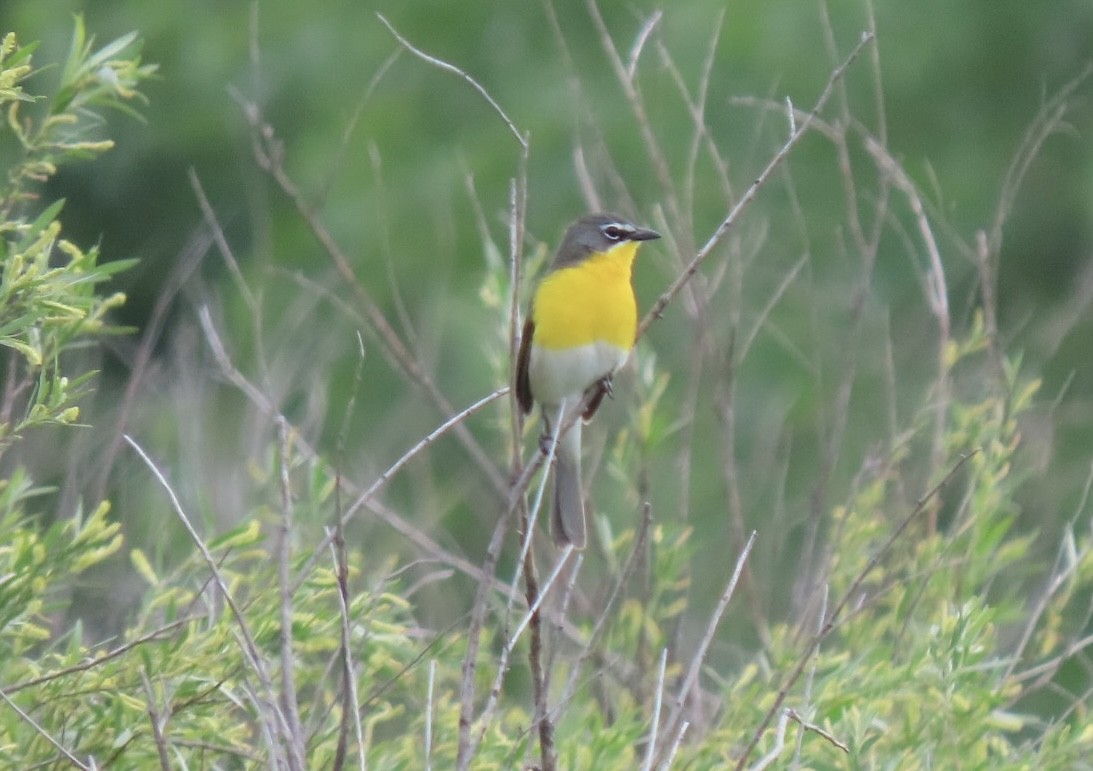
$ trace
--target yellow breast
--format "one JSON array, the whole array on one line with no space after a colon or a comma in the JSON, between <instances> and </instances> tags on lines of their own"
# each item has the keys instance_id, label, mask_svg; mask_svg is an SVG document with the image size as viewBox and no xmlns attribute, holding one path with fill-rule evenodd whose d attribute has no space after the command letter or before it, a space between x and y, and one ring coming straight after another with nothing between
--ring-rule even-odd
<instances>
[{"instance_id":1,"label":"yellow breast","mask_svg":"<svg viewBox=\"0 0 1093 771\"><path fill-rule=\"evenodd\" d=\"M532 306L536 345L549 349L563 349L603 342L628 351L633 346L637 320L636 303L631 283L631 271L638 244L634 242L625 242L604 253L598 254L576 265L555 270L544 278L536 291Z\"/></svg>"}]
</instances>

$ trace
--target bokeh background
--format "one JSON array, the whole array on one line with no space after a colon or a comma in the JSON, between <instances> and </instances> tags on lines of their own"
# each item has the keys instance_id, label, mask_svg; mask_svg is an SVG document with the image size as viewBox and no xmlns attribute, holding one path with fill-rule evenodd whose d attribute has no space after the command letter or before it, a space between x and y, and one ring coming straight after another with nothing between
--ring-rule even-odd
<instances>
[{"instance_id":1,"label":"bokeh background","mask_svg":"<svg viewBox=\"0 0 1093 771\"><path fill-rule=\"evenodd\" d=\"M269 446L270 424L222 377L196 320L207 306L240 369L261 384L311 443L334 456L344 433L344 473L365 484L446 417L406 382L368 333L351 292L299 213L256 163L243 103L254 102L283 144L285 169L349 258L360 281L413 347L450 402L459 408L506 384L508 210L521 149L496 113L466 83L401 51L377 11L412 43L474 76L529 137L526 266L534 271L571 220L588 208L575 161L577 148L604 203L673 235L645 251L635 282L646 309L727 212L707 161L700 162L689 222L665 221L658 179L584 3L434 2L429 3L3 0L0 28L41 43L36 62L62 60L77 12L101 43L135 29L144 41L143 58L160 66L140 122L118 113L107 118L118 148L93 163L67 168L50 183L45 198L64 197L67 237L141 264L118 281L130 298L118 321L136 332L111 341L80 439L58 454L55 436L25 444L18 459L55 486L58 516L79 500L109 496L130 540L165 560L186 546L146 474L125 452L105 452L122 424L170 470L181 494L210 530L225 529L257 513L250 490ZM852 335L859 261L848 248L841 176L830 144L810 136L751 208L705 278L743 266L742 296L714 295L709 335L727 353L800 260L804 261L734 375L744 521L761 532L751 577L754 595L774 618L792 610L791 579L818 515L844 499L886 433L885 366L889 338L900 423L911 428L932 383L935 330L923 297L920 249L904 204L895 205L865 300L864 333ZM868 54L853 65L845 80L852 113L876 133L882 110L889 149L924 193L942 248L956 335L970 325L978 302L976 265L960 248L994 220L1007 172L1039 110L1060 90L1086 73L1093 55L1093 7L1083 0L1023 3L875 0L883 101L878 105ZM999 326L1006 350L1044 384L1023 432L1041 475L1023 487L1021 527L1039 532L1047 556L1077 509L1093 455L1093 80L1077 80L1064 123L1033 159L1004 228L998 275ZM672 69L696 92L712 49L705 117L739 195L789 134L785 116L754 105L761 98L807 110L868 24L869 4L756 0L604 3L598 4L614 40L625 54L654 10L664 11L637 69L650 118L676 177L682 179L691 127ZM706 373L687 416L688 358L695 335L678 300L653 328L590 441L597 509L617 528L633 526L640 498L649 498L658 519L696 528L694 619L705 619L740 545L726 516L721 427L713 411L720 372ZM460 444L448 436L393 481L384 499L448 548L478 563L501 504ZM87 609L104 634L121 623L140 591L123 561L89 582ZM651 402L657 378L668 376L640 451L648 477L621 480L611 464L637 432L630 409ZM849 342L861 348L835 467L822 468ZM203 188L261 312L257 315L211 241L190 174ZM508 463L508 404L502 400L468 424L485 448ZM353 535L368 555L399 551L404 541L381 525L363 523ZM134 393L126 397L142 335L154 320L152 356ZM445 617L447 594L422 595L422 613ZM686 476L677 464L680 435L694 448ZM365 332L363 376L355 386L359 329ZM27 90L50 91L47 70ZM331 512L313 512L318 527Z\"/></svg>"}]
</instances>

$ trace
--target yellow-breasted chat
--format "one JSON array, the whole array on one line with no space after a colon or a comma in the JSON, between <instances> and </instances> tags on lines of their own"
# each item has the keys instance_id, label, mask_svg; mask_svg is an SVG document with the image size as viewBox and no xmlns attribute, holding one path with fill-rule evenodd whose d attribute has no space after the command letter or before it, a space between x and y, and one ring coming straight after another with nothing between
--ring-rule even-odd
<instances>
[{"instance_id":1,"label":"yellow-breasted chat","mask_svg":"<svg viewBox=\"0 0 1093 771\"><path fill-rule=\"evenodd\" d=\"M640 242L661 237L656 231L640 228L619 215L599 213L581 217L568 228L548 270L535 289L523 330L517 361L515 386L518 403L525 414L531 411L533 401L541 405L545 441L566 424L573 421L572 429L557 439L554 468L554 492L551 510L551 531L555 545L583 548L587 542L581 475L581 426L590 420L605 395L610 394L612 375L626 360L635 343L637 308L631 281L632 267ZM570 421L579 409L582 420Z\"/></svg>"}]
</instances>

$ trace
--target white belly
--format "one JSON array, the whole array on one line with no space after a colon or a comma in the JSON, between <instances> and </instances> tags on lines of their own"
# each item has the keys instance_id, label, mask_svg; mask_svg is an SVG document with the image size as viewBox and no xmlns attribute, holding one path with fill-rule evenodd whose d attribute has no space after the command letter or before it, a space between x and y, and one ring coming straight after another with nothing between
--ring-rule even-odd
<instances>
[{"instance_id":1,"label":"white belly","mask_svg":"<svg viewBox=\"0 0 1093 771\"><path fill-rule=\"evenodd\" d=\"M547 407L559 405L563 399L571 400L580 398L588 387L617 370L628 359L629 351L601 340L590 344L567 349L548 349L533 344L530 357L529 380L532 394L536 401Z\"/></svg>"}]
</instances>

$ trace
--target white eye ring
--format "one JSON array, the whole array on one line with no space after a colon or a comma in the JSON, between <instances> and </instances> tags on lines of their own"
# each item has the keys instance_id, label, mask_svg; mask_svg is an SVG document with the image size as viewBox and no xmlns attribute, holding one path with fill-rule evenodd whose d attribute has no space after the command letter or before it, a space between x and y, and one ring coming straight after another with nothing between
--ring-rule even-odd
<instances>
[{"instance_id":1,"label":"white eye ring","mask_svg":"<svg viewBox=\"0 0 1093 771\"><path fill-rule=\"evenodd\" d=\"M621 225L615 224L609 224L602 226L601 231L606 238L612 241L617 241L622 239L626 231Z\"/></svg>"}]
</instances>

